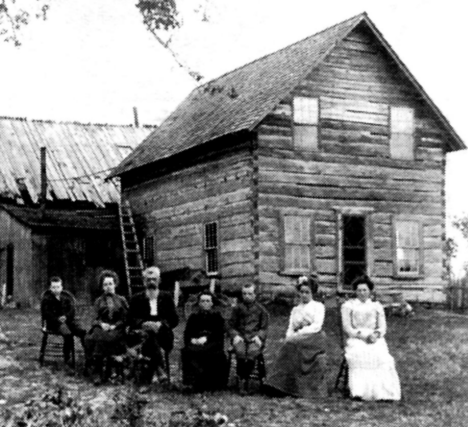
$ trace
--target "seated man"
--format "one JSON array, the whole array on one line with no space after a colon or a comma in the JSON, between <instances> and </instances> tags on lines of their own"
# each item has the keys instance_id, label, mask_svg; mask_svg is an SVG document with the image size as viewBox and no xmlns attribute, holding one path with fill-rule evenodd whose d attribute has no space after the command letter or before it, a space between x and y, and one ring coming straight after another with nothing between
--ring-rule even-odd
<instances>
[{"instance_id":1,"label":"seated man","mask_svg":"<svg viewBox=\"0 0 468 427\"><path fill-rule=\"evenodd\" d=\"M83 348L85 348L84 343L84 337L86 332L77 322L75 316L75 303L72 294L63 290L62 280L57 276L50 278L50 288L44 292L41 304L41 309L42 317L45 322L45 326L48 331L62 335L64 338L64 343L63 347L64 359L67 365L71 367L71 353L73 345L73 337L76 336L80 338Z\"/></svg>"},{"instance_id":2,"label":"seated man","mask_svg":"<svg viewBox=\"0 0 468 427\"><path fill-rule=\"evenodd\" d=\"M200 391L221 389L225 387L227 382L227 362L224 350L224 320L221 314L213 309L213 295L208 291L203 291L198 298L199 311L191 314L187 321L186 327L184 333L184 347L181 351L182 359L183 382L187 389L193 391Z\"/></svg>"},{"instance_id":3,"label":"seated man","mask_svg":"<svg viewBox=\"0 0 468 427\"><path fill-rule=\"evenodd\" d=\"M248 381L254 366L256 358L260 355L264 348L267 332L269 317L268 313L264 307L256 301L255 286L252 284L245 284L242 289L242 300L234 309L230 320L229 331L232 341L233 346L237 359L237 374L240 380L240 391L245 392L248 387Z\"/></svg>"},{"instance_id":4,"label":"seated man","mask_svg":"<svg viewBox=\"0 0 468 427\"><path fill-rule=\"evenodd\" d=\"M172 297L169 293L165 292L159 290L160 277L160 270L156 267L150 267L144 270L143 275L145 290L135 295L130 299L128 320L131 331L136 332L142 336L142 345L141 349L142 355L149 359L149 369L147 381L151 383L154 373L156 373L160 382L164 382L168 379L164 368L163 350L167 352L171 351L173 347L174 336L172 331L177 325L179 320Z\"/></svg>"}]
</instances>

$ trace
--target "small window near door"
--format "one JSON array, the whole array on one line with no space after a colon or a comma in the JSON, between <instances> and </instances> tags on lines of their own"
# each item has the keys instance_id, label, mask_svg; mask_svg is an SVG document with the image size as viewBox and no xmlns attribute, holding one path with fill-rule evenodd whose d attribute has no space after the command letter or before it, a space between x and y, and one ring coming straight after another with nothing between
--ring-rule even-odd
<instances>
[{"instance_id":1,"label":"small window near door","mask_svg":"<svg viewBox=\"0 0 468 427\"><path fill-rule=\"evenodd\" d=\"M395 219L394 225L395 231L395 252L394 256L395 268L395 272L397 276L419 276L422 272L422 241L421 224L418 220Z\"/></svg>"},{"instance_id":2,"label":"small window near door","mask_svg":"<svg viewBox=\"0 0 468 427\"><path fill-rule=\"evenodd\" d=\"M205 224L204 229L204 240L205 262L205 266L207 274L217 274L219 269L218 244L218 226L217 222L211 222Z\"/></svg>"},{"instance_id":3,"label":"small window near door","mask_svg":"<svg viewBox=\"0 0 468 427\"><path fill-rule=\"evenodd\" d=\"M317 98L301 97L295 97L293 100L293 114L294 122L293 129L294 147L296 148L314 151L318 149L318 135L319 113L319 101Z\"/></svg>"},{"instance_id":4,"label":"small window near door","mask_svg":"<svg viewBox=\"0 0 468 427\"><path fill-rule=\"evenodd\" d=\"M142 250L143 254L143 260L145 265L148 266L153 266L155 262L154 238L154 237L155 236L147 236L143 238L143 246Z\"/></svg>"}]
</instances>

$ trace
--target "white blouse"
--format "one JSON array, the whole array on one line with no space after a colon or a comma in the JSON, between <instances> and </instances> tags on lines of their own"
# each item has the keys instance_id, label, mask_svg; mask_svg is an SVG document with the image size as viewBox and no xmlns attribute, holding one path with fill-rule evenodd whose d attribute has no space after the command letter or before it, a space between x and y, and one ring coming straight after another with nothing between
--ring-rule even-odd
<instances>
[{"instance_id":1,"label":"white blouse","mask_svg":"<svg viewBox=\"0 0 468 427\"><path fill-rule=\"evenodd\" d=\"M320 331L324 322L325 312L325 307L322 303L312 300L306 304L301 303L292 309L289 321L289 325L286 334L286 338L288 338L297 335L311 333L316 333Z\"/></svg>"},{"instance_id":2,"label":"white blouse","mask_svg":"<svg viewBox=\"0 0 468 427\"><path fill-rule=\"evenodd\" d=\"M380 333L380 337L384 336L386 332L386 324L385 315L383 307L380 303L369 299L363 302L356 298L345 302L342 306L341 310L342 318L343 328L348 337L367 337L376 331Z\"/></svg>"}]
</instances>

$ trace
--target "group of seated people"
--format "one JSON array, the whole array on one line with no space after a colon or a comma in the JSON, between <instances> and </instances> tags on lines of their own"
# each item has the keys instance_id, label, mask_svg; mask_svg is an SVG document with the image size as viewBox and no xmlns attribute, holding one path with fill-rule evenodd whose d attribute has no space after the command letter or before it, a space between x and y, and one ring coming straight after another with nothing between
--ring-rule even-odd
<instances>
[{"instance_id":1,"label":"group of seated people","mask_svg":"<svg viewBox=\"0 0 468 427\"><path fill-rule=\"evenodd\" d=\"M132 296L128 305L125 298L115 293L119 278L113 271L104 271L99 278L103 293L95 302L95 318L90 330L86 332L75 320L73 298L63 290L60 278L52 278L50 288L43 296L42 313L48 328L64 336L64 358L69 359L74 335L80 337L85 350L86 367L93 369L94 382L98 384L107 379L103 366L108 357L119 357L138 347L140 356L148 360L146 378L148 384L156 380L163 383L167 381L163 352L170 352L174 344L173 330L178 324L179 320L171 294L159 290L160 272L157 267L149 267L143 273L145 290ZM196 391L210 391L224 388L228 383L229 366L225 343L226 332L229 337L231 352L235 353L240 392L249 392L249 378L264 350L268 332L269 316L264 306L256 300L255 285L247 284L242 287L242 298L234 308L228 323L214 307L215 297L207 290L198 295L198 310L191 314L187 320L183 336L183 346L181 350L182 381L186 389ZM297 288L299 302L292 310L284 339L277 344L276 355L264 385L267 393L274 396L323 397L328 395L327 337L322 329L325 316L325 305L313 299L318 290L317 276L299 277ZM353 286L357 297L346 301L341 308L343 330L347 337L344 354L348 365L348 385L351 397L366 400L399 400L401 396L399 378L385 340L386 322L382 305L370 298L374 285L367 276L355 280Z\"/></svg>"}]
</instances>

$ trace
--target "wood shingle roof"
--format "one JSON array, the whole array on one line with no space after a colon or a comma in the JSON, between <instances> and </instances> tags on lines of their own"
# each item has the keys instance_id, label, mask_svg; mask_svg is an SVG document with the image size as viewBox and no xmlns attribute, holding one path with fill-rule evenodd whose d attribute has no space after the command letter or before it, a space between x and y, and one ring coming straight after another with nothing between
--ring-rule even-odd
<instances>
[{"instance_id":1,"label":"wood shingle roof","mask_svg":"<svg viewBox=\"0 0 468 427\"><path fill-rule=\"evenodd\" d=\"M23 203L26 194L32 203L38 203L40 191L40 147L44 146L47 150L47 169L48 187L47 200L54 200L80 202L90 202L97 206L119 201L119 189L114 182L106 182L105 178L111 169L117 165L155 128L113 125L72 123L37 120L28 120L21 118L0 117L0 200Z\"/></svg>"},{"instance_id":2,"label":"wood shingle roof","mask_svg":"<svg viewBox=\"0 0 468 427\"><path fill-rule=\"evenodd\" d=\"M193 90L189 95L165 121L153 132L125 159L114 169L110 176L118 176L129 171L169 157L182 151L226 135L246 130L251 130L286 96L291 92L310 71L320 65L330 51L352 31L360 23L365 22L370 28L440 120L450 136L449 147L454 150L466 147L445 118L401 61L365 13L349 19L289 46L234 70Z\"/></svg>"}]
</instances>

